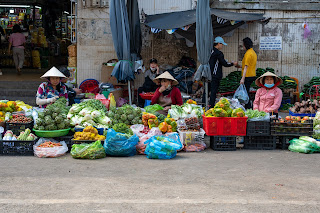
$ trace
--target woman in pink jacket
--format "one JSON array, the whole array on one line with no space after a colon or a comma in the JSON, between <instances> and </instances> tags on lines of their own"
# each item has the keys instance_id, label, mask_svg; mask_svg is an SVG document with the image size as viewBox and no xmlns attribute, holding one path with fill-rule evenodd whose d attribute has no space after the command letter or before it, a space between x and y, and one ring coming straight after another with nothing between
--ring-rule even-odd
<instances>
[{"instance_id":1,"label":"woman in pink jacket","mask_svg":"<svg viewBox=\"0 0 320 213\"><path fill-rule=\"evenodd\" d=\"M253 104L253 109L255 110L256 109L260 111L268 112L271 114L277 114L281 104L283 95L281 89L276 86L278 86L282 83L282 79L270 72L267 72L258 78L257 78L255 82L257 86L262 87L257 90Z\"/></svg>"}]
</instances>

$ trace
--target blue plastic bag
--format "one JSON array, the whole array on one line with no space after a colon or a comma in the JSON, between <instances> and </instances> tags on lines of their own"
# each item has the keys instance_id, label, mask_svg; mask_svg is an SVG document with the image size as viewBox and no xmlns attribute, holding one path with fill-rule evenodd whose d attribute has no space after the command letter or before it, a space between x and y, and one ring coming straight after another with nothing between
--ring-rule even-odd
<instances>
[{"instance_id":1,"label":"blue plastic bag","mask_svg":"<svg viewBox=\"0 0 320 213\"><path fill-rule=\"evenodd\" d=\"M107 155L114 156L132 156L136 154L136 146L139 141L139 140L138 136L134 135L129 138L126 134L116 132L115 130L111 129L110 128L107 132L107 136L104 144L104 148Z\"/></svg>"},{"instance_id":2,"label":"blue plastic bag","mask_svg":"<svg viewBox=\"0 0 320 213\"><path fill-rule=\"evenodd\" d=\"M146 148L145 153L149 159L170 159L176 156L177 152L178 149L179 151L182 147L180 140L175 140L175 139L163 136L154 136L144 142L146 143L144 144L148 144Z\"/></svg>"}]
</instances>

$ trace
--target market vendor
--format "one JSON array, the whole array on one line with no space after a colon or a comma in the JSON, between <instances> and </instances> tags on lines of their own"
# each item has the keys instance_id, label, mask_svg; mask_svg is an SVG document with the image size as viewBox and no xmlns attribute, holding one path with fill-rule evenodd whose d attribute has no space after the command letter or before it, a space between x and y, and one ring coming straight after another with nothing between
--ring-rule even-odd
<instances>
[{"instance_id":1,"label":"market vendor","mask_svg":"<svg viewBox=\"0 0 320 213\"><path fill-rule=\"evenodd\" d=\"M276 86L278 86L283 83L281 78L280 78L276 75L270 72L267 72L255 80L256 85L260 87L257 91L255 97L255 99L253 103L253 110L258 109L256 110L267 112L274 115L277 115L279 109L282 101L282 97L283 95L281 89Z\"/></svg>"},{"instance_id":2,"label":"market vendor","mask_svg":"<svg viewBox=\"0 0 320 213\"><path fill-rule=\"evenodd\" d=\"M62 85L66 86L66 87L68 94L69 104L70 106L74 104L75 103L74 98L75 100L76 95L80 94L82 91L81 89L73 88L73 85L69 83L69 84L67 83L68 79L70 76L70 71L66 68L68 67L63 66L61 67L59 67L59 71L67 77L62 79L61 80Z\"/></svg>"},{"instance_id":3,"label":"market vendor","mask_svg":"<svg viewBox=\"0 0 320 213\"><path fill-rule=\"evenodd\" d=\"M158 86L152 81L160 74L160 70L158 64L157 59L153 58L151 59L150 60L150 68L144 73L145 79L143 86L138 88L138 94L142 93L143 92L155 92ZM141 98L139 94L138 99L138 103L139 107L144 107L144 99Z\"/></svg>"},{"instance_id":4,"label":"market vendor","mask_svg":"<svg viewBox=\"0 0 320 213\"><path fill-rule=\"evenodd\" d=\"M178 81L167 71L155 78L154 81L159 87L157 88L155 93L153 97L152 96L151 104L158 104L165 108L161 114L166 114L171 107L171 105L182 105L183 103L181 94L180 90L175 86L178 85Z\"/></svg>"},{"instance_id":5,"label":"market vendor","mask_svg":"<svg viewBox=\"0 0 320 213\"><path fill-rule=\"evenodd\" d=\"M61 80L67 77L59 71L56 67L52 67L51 69L44 74L44 75L40 77L47 80L47 81L40 84L36 96L36 103L40 108L44 108L49 104L53 103L60 97L65 97L68 101L68 95L67 90L65 85L62 85Z\"/></svg>"}]
</instances>

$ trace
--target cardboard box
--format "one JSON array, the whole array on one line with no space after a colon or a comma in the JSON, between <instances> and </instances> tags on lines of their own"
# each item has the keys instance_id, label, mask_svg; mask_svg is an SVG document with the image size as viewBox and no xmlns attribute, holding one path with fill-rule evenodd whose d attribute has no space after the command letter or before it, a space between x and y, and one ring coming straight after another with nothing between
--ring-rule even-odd
<instances>
[{"instance_id":1,"label":"cardboard box","mask_svg":"<svg viewBox=\"0 0 320 213\"><path fill-rule=\"evenodd\" d=\"M102 66L101 73L101 82L106 83L110 83L114 85L128 85L126 84L118 83L116 78L111 76L111 74L113 70L114 66L108 66L103 64Z\"/></svg>"},{"instance_id":2,"label":"cardboard box","mask_svg":"<svg viewBox=\"0 0 320 213\"><path fill-rule=\"evenodd\" d=\"M123 89L121 88L117 88L113 91L110 91L110 94L111 92L114 96L116 103L120 97L123 97ZM106 98L108 98L107 96Z\"/></svg>"}]
</instances>

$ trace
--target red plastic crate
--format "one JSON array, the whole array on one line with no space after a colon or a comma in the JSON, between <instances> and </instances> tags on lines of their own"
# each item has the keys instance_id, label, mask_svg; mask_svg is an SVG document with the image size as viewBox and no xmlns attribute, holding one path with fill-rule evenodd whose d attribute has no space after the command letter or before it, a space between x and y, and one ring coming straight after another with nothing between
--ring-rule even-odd
<instances>
[{"instance_id":1,"label":"red plastic crate","mask_svg":"<svg viewBox=\"0 0 320 213\"><path fill-rule=\"evenodd\" d=\"M246 136L247 121L247 117L238 118L230 117L205 117L203 114L203 126L205 131L208 136Z\"/></svg>"}]
</instances>

